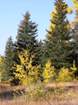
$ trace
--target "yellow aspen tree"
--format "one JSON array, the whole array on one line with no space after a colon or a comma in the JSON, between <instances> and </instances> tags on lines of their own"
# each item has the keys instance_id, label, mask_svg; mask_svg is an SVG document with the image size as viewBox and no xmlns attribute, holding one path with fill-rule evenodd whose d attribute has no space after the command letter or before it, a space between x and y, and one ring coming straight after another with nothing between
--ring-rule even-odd
<instances>
[{"instance_id":1,"label":"yellow aspen tree","mask_svg":"<svg viewBox=\"0 0 78 105\"><path fill-rule=\"evenodd\" d=\"M44 82L47 83L53 80L54 80L56 74L55 73L55 69L52 65L51 61L49 59L48 61L45 65L43 73Z\"/></svg>"}]
</instances>

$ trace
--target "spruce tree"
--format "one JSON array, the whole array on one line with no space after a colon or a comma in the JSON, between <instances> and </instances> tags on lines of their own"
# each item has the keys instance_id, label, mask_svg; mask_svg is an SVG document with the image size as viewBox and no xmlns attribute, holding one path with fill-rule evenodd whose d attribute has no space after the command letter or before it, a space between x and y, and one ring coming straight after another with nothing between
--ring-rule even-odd
<instances>
[{"instance_id":1,"label":"spruce tree","mask_svg":"<svg viewBox=\"0 0 78 105\"><path fill-rule=\"evenodd\" d=\"M71 29L72 29L71 34L72 34L71 48L73 49L71 50L71 55L72 55L72 61L75 61L76 66L78 67L77 65L78 65L78 9L76 10L76 16L73 22L72 22ZM73 25L73 26L72 26ZM73 28L72 28L73 27Z\"/></svg>"},{"instance_id":2,"label":"spruce tree","mask_svg":"<svg viewBox=\"0 0 78 105\"><path fill-rule=\"evenodd\" d=\"M65 0L55 0L55 8L53 12L51 13L50 28L48 31L46 41L45 39L45 44L46 48L45 51L46 57L52 60L53 64L56 68L60 68L64 66L70 66L68 60L70 58L66 57L68 56L68 51L70 48L70 46L69 41L71 37L69 35L69 28L68 30L69 26L69 23L66 16L67 16L68 12L67 13L68 5L63 1Z\"/></svg>"},{"instance_id":3,"label":"spruce tree","mask_svg":"<svg viewBox=\"0 0 78 105\"><path fill-rule=\"evenodd\" d=\"M74 76L77 77L78 76L78 1L74 0L72 0L74 4L75 9L74 7L75 11L75 15L76 15L74 20L75 21L71 22L71 31L72 29L71 33L72 37L71 44L71 50L70 54L71 60L75 65L77 68L77 69L74 73Z\"/></svg>"},{"instance_id":4,"label":"spruce tree","mask_svg":"<svg viewBox=\"0 0 78 105\"><path fill-rule=\"evenodd\" d=\"M13 75L13 71L15 70L14 65L14 59L13 61L14 55L13 46L13 42L11 37L9 37L7 43L6 42L5 55L5 64L6 76L9 81L11 79Z\"/></svg>"},{"instance_id":5,"label":"spruce tree","mask_svg":"<svg viewBox=\"0 0 78 105\"><path fill-rule=\"evenodd\" d=\"M39 55L38 50L39 52L38 47L39 49L39 44L36 38L37 36L37 24L36 23L31 21L30 19L30 15L29 12L26 12L25 16L24 14L24 19L21 21L18 31L16 39L17 37L16 46L16 47L18 51L23 51L25 48L25 50L29 50L30 56L30 58L32 54L33 56L33 65L39 64Z\"/></svg>"}]
</instances>

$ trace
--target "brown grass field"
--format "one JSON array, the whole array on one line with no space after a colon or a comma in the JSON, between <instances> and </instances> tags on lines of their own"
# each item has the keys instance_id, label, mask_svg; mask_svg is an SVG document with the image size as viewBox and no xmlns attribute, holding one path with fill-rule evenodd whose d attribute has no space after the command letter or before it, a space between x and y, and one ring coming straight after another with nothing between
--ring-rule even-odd
<instances>
[{"instance_id":1,"label":"brown grass field","mask_svg":"<svg viewBox=\"0 0 78 105\"><path fill-rule=\"evenodd\" d=\"M6 84L1 84L0 87L0 105L78 105L78 83L76 82L73 83L73 82L69 83L59 83L55 84L57 83L48 84L45 86L46 94L47 95L43 95L39 97L38 96L36 100L35 97L35 96L34 94L32 100L29 96L28 98L26 94L16 97L15 96L11 98L11 93L15 92L15 91L19 90L19 93L21 89L23 92L23 93L27 91L25 90L27 90L25 86L12 87Z\"/></svg>"}]
</instances>

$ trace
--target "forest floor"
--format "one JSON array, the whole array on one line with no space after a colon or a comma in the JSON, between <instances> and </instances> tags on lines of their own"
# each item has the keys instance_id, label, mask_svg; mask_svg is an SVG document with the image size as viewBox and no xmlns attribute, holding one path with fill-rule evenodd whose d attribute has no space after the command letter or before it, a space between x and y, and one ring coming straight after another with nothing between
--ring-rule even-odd
<instances>
[{"instance_id":1,"label":"forest floor","mask_svg":"<svg viewBox=\"0 0 78 105\"><path fill-rule=\"evenodd\" d=\"M29 88L29 89L24 86L11 87L10 85L4 84L6 85L2 84L0 86L0 105L78 105L78 83L76 82L71 82L67 83L51 83L44 86L45 93L41 91L43 90L39 87L37 91L33 90L33 87ZM27 91L30 91L31 94L32 92L31 96L28 92L27 94ZM18 92L15 91L19 90L18 91ZM37 94L34 93L37 92ZM23 94L25 95L20 95ZM36 89L35 87L34 89ZM29 96L27 95L29 94ZM32 99L31 97L32 95Z\"/></svg>"}]
</instances>

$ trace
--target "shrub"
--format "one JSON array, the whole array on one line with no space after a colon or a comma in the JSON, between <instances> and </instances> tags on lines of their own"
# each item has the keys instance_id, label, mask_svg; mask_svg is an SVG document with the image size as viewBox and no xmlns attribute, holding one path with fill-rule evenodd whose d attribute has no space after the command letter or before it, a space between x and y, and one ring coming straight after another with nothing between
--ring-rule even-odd
<instances>
[{"instance_id":1,"label":"shrub","mask_svg":"<svg viewBox=\"0 0 78 105\"><path fill-rule=\"evenodd\" d=\"M72 67L70 69L71 73L72 72L74 80L75 79L77 79L78 77L78 69L75 64L75 62L74 62Z\"/></svg>"},{"instance_id":2,"label":"shrub","mask_svg":"<svg viewBox=\"0 0 78 105\"><path fill-rule=\"evenodd\" d=\"M5 62L4 64L5 58L1 56L0 57L0 83L3 79L4 81L6 77L5 75L6 71L5 73Z\"/></svg>"},{"instance_id":3,"label":"shrub","mask_svg":"<svg viewBox=\"0 0 78 105\"><path fill-rule=\"evenodd\" d=\"M35 65L34 67L32 64L32 56L29 60L29 56L28 51L25 51L19 54L20 64L16 64L15 67L16 65L16 69L14 73L13 72L14 76L14 79L19 81L18 84L19 85L20 84L24 85L28 85L34 82L38 82L36 81L39 80L40 72L40 66Z\"/></svg>"},{"instance_id":4,"label":"shrub","mask_svg":"<svg viewBox=\"0 0 78 105\"><path fill-rule=\"evenodd\" d=\"M67 82L72 80L73 78L72 79L72 74L69 70L68 68L63 68L65 67L61 68L61 69L58 75L57 80L58 81Z\"/></svg>"},{"instance_id":5,"label":"shrub","mask_svg":"<svg viewBox=\"0 0 78 105\"><path fill-rule=\"evenodd\" d=\"M47 63L46 63L42 76L43 74L44 82L46 83L51 81L55 79L55 74L56 76L55 71L55 69L52 65L50 60L49 59Z\"/></svg>"},{"instance_id":6,"label":"shrub","mask_svg":"<svg viewBox=\"0 0 78 105\"><path fill-rule=\"evenodd\" d=\"M16 79L14 80L18 79L19 80L19 84L21 84L25 85L27 82L27 78L26 73L23 66L21 65L17 65L16 68L16 72L14 74Z\"/></svg>"},{"instance_id":7,"label":"shrub","mask_svg":"<svg viewBox=\"0 0 78 105\"><path fill-rule=\"evenodd\" d=\"M38 66L32 66L30 63L28 76L30 82L37 82L39 80L40 74L40 67Z\"/></svg>"}]
</instances>

